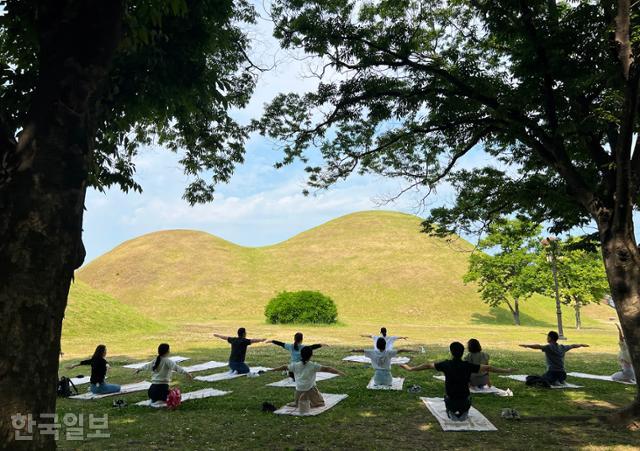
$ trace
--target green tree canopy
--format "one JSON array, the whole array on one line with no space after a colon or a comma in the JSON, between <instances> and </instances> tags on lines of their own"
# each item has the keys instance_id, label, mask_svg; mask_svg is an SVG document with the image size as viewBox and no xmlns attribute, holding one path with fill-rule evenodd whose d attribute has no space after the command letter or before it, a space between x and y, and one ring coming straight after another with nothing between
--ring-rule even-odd
<instances>
[{"instance_id":1,"label":"green tree canopy","mask_svg":"<svg viewBox=\"0 0 640 451\"><path fill-rule=\"evenodd\" d=\"M464 282L478 282L480 295L484 302L493 307L505 304L511 312L516 325L520 325L520 303L538 291L538 267L537 262L541 246L539 240L540 226L525 220L517 219L511 220L501 219L492 223L488 229L488 235L479 242L477 247L479 252L474 252L469 259L469 270L464 278ZM484 253L491 250L491 254Z\"/></svg>"}]
</instances>

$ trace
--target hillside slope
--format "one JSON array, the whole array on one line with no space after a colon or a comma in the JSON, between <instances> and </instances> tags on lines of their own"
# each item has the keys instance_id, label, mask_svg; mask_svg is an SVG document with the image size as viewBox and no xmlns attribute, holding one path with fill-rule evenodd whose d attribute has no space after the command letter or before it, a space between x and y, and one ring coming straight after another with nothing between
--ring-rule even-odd
<instances>
[{"instance_id":1,"label":"hillside slope","mask_svg":"<svg viewBox=\"0 0 640 451\"><path fill-rule=\"evenodd\" d=\"M400 213L375 211L356 213L336 219L275 245L257 248L242 247L202 232L179 230L156 232L126 242L82 268L77 275L81 280L131 306L149 318L160 321L204 322L222 319L262 319L265 303L280 290L318 289L331 296L338 305L339 319L344 322L395 320L415 324L451 324L510 323L509 315L499 310L491 310L481 302L474 286L462 282L471 245L460 238L451 243L420 233L420 219L414 216ZM553 306L546 299L538 298L523 304L523 316L540 325L554 322Z\"/></svg>"}]
</instances>

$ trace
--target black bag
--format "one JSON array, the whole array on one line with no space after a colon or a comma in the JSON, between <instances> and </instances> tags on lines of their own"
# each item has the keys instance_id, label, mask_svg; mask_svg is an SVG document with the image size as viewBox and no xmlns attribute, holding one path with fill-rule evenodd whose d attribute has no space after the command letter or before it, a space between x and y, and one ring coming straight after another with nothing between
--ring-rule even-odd
<instances>
[{"instance_id":1,"label":"black bag","mask_svg":"<svg viewBox=\"0 0 640 451\"><path fill-rule=\"evenodd\" d=\"M57 387L57 395L61 397L65 397L66 398L78 394L78 391L74 383L67 377L63 376L58 382Z\"/></svg>"},{"instance_id":2,"label":"black bag","mask_svg":"<svg viewBox=\"0 0 640 451\"><path fill-rule=\"evenodd\" d=\"M534 387L545 388L551 388L550 384L547 380L540 376L534 375L530 375L526 377L526 382L525 380L526 385Z\"/></svg>"},{"instance_id":3,"label":"black bag","mask_svg":"<svg viewBox=\"0 0 640 451\"><path fill-rule=\"evenodd\" d=\"M262 407L262 411L264 412L271 413L277 410L277 408L272 404L268 402L263 402Z\"/></svg>"}]
</instances>

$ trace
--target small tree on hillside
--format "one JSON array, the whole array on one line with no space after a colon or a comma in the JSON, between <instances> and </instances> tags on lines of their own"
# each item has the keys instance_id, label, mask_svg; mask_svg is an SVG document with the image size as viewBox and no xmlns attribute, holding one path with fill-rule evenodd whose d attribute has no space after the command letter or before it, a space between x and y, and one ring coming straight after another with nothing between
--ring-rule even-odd
<instances>
[{"instance_id":1,"label":"small tree on hillside","mask_svg":"<svg viewBox=\"0 0 640 451\"><path fill-rule=\"evenodd\" d=\"M471 255L469 261L469 271L464 277L464 282L477 282L479 286L479 291L484 302L493 307L505 304L511 311L515 325L520 325L520 303L530 297L536 290L536 263L539 243L536 238L542 228L528 221L519 219L511 220L502 219L493 223L489 227L487 237L478 242L478 250L483 251L496 251L491 254L476 252Z\"/></svg>"},{"instance_id":2,"label":"small tree on hillside","mask_svg":"<svg viewBox=\"0 0 640 451\"><path fill-rule=\"evenodd\" d=\"M566 305L570 305L574 308L576 329L581 329L581 310L584 305L600 302L608 292L609 288L603 262L593 243L586 243L582 239L570 238L559 243L557 261L557 272L560 300ZM546 269L539 271L538 285L541 294L548 296L554 296L554 286L551 274L550 263L544 254L540 254L539 266Z\"/></svg>"}]
</instances>

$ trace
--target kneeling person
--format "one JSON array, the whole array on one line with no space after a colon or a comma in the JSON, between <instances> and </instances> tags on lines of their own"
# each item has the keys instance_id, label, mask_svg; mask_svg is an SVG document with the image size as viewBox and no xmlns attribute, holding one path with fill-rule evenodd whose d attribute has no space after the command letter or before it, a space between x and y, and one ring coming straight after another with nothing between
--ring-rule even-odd
<instances>
[{"instance_id":1,"label":"kneeling person","mask_svg":"<svg viewBox=\"0 0 640 451\"><path fill-rule=\"evenodd\" d=\"M445 374L445 389L446 395L444 399L448 417L454 421L465 421L468 417L468 412L471 406L471 399L469 385L472 374L477 373L493 372L498 373L510 373L514 371L512 368L505 369L484 365L473 364L462 360L464 352L464 345L458 342L453 342L450 346L450 350L452 359L436 363L427 363L414 367L403 365L401 367L409 371L418 371L428 369L434 369Z\"/></svg>"},{"instance_id":2,"label":"kneeling person","mask_svg":"<svg viewBox=\"0 0 640 451\"><path fill-rule=\"evenodd\" d=\"M397 356L400 352L412 352L409 350L403 349L397 350L389 348L386 339L380 336L376 342L376 347L372 349L362 350L352 350L352 352L363 352L371 361L372 368L375 370L374 375L374 384L378 386L391 386L393 382L393 378L390 370L392 358Z\"/></svg>"}]
</instances>

